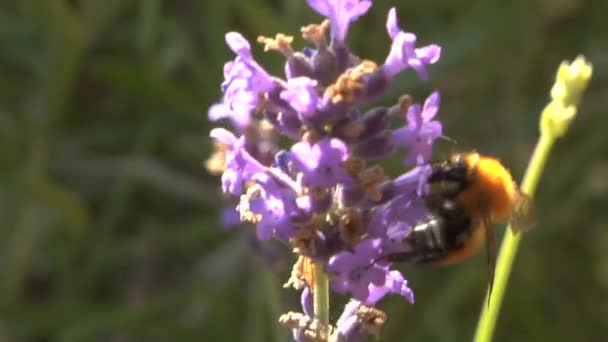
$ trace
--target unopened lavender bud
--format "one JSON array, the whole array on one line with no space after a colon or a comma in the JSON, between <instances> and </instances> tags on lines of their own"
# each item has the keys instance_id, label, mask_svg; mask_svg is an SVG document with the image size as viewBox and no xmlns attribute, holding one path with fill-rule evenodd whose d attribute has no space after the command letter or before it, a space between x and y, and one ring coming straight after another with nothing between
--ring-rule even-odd
<instances>
[{"instance_id":1,"label":"unopened lavender bud","mask_svg":"<svg viewBox=\"0 0 608 342\"><path fill-rule=\"evenodd\" d=\"M309 77L313 77L313 70L308 57L303 54L298 52L294 54L288 58L285 67L285 73L288 79L304 76Z\"/></svg>"},{"instance_id":2,"label":"unopened lavender bud","mask_svg":"<svg viewBox=\"0 0 608 342\"><path fill-rule=\"evenodd\" d=\"M297 114L292 112L282 112L264 111L263 114L264 118L270 122L277 130L279 132L284 135L295 139L299 137L302 126L302 123L297 116Z\"/></svg>"},{"instance_id":3,"label":"unopened lavender bud","mask_svg":"<svg viewBox=\"0 0 608 342\"><path fill-rule=\"evenodd\" d=\"M364 129L360 136L361 139L365 139L374 136L387 129L390 121L387 107L378 107L366 112L358 121L363 125Z\"/></svg>"},{"instance_id":4,"label":"unopened lavender bud","mask_svg":"<svg viewBox=\"0 0 608 342\"><path fill-rule=\"evenodd\" d=\"M344 187L340 194L340 199L344 206L355 206L365 198L366 192L364 188L358 185L350 187Z\"/></svg>"},{"instance_id":5,"label":"unopened lavender bud","mask_svg":"<svg viewBox=\"0 0 608 342\"><path fill-rule=\"evenodd\" d=\"M381 158L386 156L391 153L394 149L391 139L390 134L382 134L365 140L356 145L355 150L354 148L355 155L361 158L369 160Z\"/></svg>"},{"instance_id":6,"label":"unopened lavender bud","mask_svg":"<svg viewBox=\"0 0 608 342\"><path fill-rule=\"evenodd\" d=\"M334 124L331 132L333 136L341 139L346 142L353 143L357 141L365 130L364 124L360 121L345 117Z\"/></svg>"},{"instance_id":7,"label":"unopened lavender bud","mask_svg":"<svg viewBox=\"0 0 608 342\"><path fill-rule=\"evenodd\" d=\"M339 74L336 57L331 51L326 48L320 48L312 55L311 60L311 65L313 74L315 79L317 79L322 86L327 86L333 83Z\"/></svg>"},{"instance_id":8,"label":"unopened lavender bud","mask_svg":"<svg viewBox=\"0 0 608 342\"><path fill-rule=\"evenodd\" d=\"M377 99L383 96L388 91L390 84L390 80L380 71L379 71L363 76L363 82L365 85L366 92L365 93L365 101L369 102Z\"/></svg>"},{"instance_id":9,"label":"unopened lavender bud","mask_svg":"<svg viewBox=\"0 0 608 342\"><path fill-rule=\"evenodd\" d=\"M336 69L338 73L342 73L347 69L358 63L358 57L352 55L348 49L345 45L332 45L331 47L336 57Z\"/></svg>"}]
</instances>

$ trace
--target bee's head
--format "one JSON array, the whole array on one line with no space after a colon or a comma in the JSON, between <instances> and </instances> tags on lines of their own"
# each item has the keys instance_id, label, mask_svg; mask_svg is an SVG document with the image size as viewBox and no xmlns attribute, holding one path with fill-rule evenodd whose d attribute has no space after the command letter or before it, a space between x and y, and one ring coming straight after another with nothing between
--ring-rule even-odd
<instances>
[{"instance_id":1,"label":"bee's head","mask_svg":"<svg viewBox=\"0 0 608 342\"><path fill-rule=\"evenodd\" d=\"M433 171L428 179L429 183L442 182L448 182L465 183L468 175L468 153L455 153L450 159L433 166Z\"/></svg>"}]
</instances>

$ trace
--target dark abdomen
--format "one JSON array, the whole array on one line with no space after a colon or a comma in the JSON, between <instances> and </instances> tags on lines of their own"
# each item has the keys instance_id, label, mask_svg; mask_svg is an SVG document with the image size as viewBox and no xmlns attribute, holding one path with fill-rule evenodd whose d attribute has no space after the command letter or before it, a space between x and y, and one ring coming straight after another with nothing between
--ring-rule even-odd
<instances>
[{"instance_id":1,"label":"dark abdomen","mask_svg":"<svg viewBox=\"0 0 608 342\"><path fill-rule=\"evenodd\" d=\"M409 251L388 255L388 261L415 263L447 263L456 261L470 254L471 243L473 235L473 226L470 218L466 213L454 200L439 197L427 199L429 214L426 220L418 223L413 227L412 231L403 241Z\"/></svg>"}]
</instances>

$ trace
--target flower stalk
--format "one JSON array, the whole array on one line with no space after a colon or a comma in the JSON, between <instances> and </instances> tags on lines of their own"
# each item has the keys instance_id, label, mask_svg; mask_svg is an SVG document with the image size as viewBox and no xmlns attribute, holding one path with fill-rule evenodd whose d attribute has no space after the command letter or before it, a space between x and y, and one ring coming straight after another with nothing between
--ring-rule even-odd
<instances>
[{"instance_id":1,"label":"flower stalk","mask_svg":"<svg viewBox=\"0 0 608 342\"><path fill-rule=\"evenodd\" d=\"M577 107L582 94L586 88L592 73L592 65L585 61L584 57L580 56L570 64L563 62L558 69L555 83L552 88L551 93L552 100L547 105L541 114L540 125L540 136L528 166L521 185L522 192L532 197L534 194L552 148L556 140L565 134L577 111ZM486 298L477 327L474 342L480 342L491 341L513 263L521 237L520 233L514 233L508 225L501 247L497 262L493 290Z\"/></svg>"},{"instance_id":2,"label":"flower stalk","mask_svg":"<svg viewBox=\"0 0 608 342\"><path fill-rule=\"evenodd\" d=\"M327 329L329 325L329 279L326 272L323 269L323 265L315 264L314 271L314 288L313 292L314 302L314 315L320 324L321 329ZM326 330L324 335L327 336L327 332Z\"/></svg>"}]
</instances>

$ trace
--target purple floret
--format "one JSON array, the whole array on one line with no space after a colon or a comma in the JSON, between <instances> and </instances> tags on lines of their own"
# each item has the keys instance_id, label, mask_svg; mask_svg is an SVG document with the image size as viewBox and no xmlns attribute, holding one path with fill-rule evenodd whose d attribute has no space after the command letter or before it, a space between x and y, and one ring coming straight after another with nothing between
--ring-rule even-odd
<instances>
[{"instance_id":1,"label":"purple floret","mask_svg":"<svg viewBox=\"0 0 608 342\"><path fill-rule=\"evenodd\" d=\"M399 73L411 67L417 72L420 78L424 80L428 79L428 75L426 69L426 65L435 63L439 60L441 53L441 47L435 44L433 44L420 48L416 48L416 35L403 31L399 28L397 16L395 8L390 8L386 24L388 33L392 40L392 44L390 52L383 66L383 70L388 79L392 79Z\"/></svg>"},{"instance_id":2,"label":"purple floret","mask_svg":"<svg viewBox=\"0 0 608 342\"><path fill-rule=\"evenodd\" d=\"M306 185L324 187L331 187L339 183L346 184L350 184L353 180L343 167L342 163L348 159L348 148L345 143L336 138L325 138L313 144L306 141L299 142L292 146L291 151L295 169L303 173L303 183Z\"/></svg>"}]
</instances>

